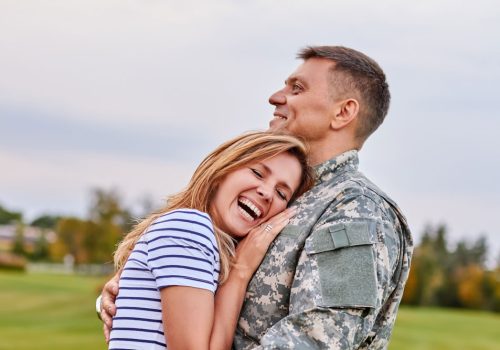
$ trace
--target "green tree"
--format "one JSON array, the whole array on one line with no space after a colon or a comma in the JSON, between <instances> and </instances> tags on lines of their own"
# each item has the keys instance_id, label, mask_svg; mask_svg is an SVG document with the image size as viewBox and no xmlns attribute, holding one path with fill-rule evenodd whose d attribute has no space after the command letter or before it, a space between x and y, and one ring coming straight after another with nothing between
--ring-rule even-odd
<instances>
[{"instance_id":1,"label":"green tree","mask_svg":"<svg viewBox=\"0 0 500 350\"><path fill-rule=\"evenodd\" d=\"M27 254L25 247L24 232L24 226L20 223L19 222L16 226L14 239L12 248L12 252L17 255L26 256Z\"/></svg>"},{"instance_id":2,"label":"green tree","mask_svg":"<svg viewBox=\"0 0 500 350\"><path fill-rule=\"evenodd\" d=\"M121 197L117 191L113 189L108 191L101 189L94 189L91 193L91 204L89 210L89 219L97 223L109 223L120 227L124 231L129 231L132 224L132 217L130 211L123 206Z\"/></svg>"},{"instance_id":3,"label":"green tree","mask_svg":"<svg viewBox=\"0 0 500 350\"><path fill-rule=\"evenodd\" d=\"M59 221L56 230L57 239L55 243L51 248L51 256L58 261L62 261L65 255L70 254L75 258L75 263L82 263L86 261L86 253L82 243L84 238L86 221L76 218L64 218Z\"/></svg>"},{"instance_id":4,"label":"green tree","mask_svg":"<svg viewBox=\"0 0 500 350\"><path fill-rule=\"evenodd\" d=\"M4 225L13 223L18 222L22 222L22 213L20 212L10 211L0 205L0 225Z\"/></svg>"},{"instance_id":5,"label":"green tree","mask_svg":"<svg viewBox=\"0 0 500 350\"><path fill-rule=\"evenodd\" d=\"M47 233L43 228L40 234L40 235L34 244L33 252L30 256L31 260L38 261L49 260L50 255L49 244L47 237L46 238Z\"/></svg>"},{"instance_id":6,"label":"green tree","mask_svg":"<svg viewBox=\"0 0 500 350\"><path fill-rule=\"evenodd\" d=\"M83 243L88 253L89 262L108 262L112 261L112 254L123 235L131 229L132 223L132 217L129 210L122 204L122 200L119 194L116 190L108 190L96 189L92 191L91 205L89 212L89 221L85 238Z\"/></svg>"},{"instance_id":7,"label":"green tree","mask_svg":"<svg viewBox=\"0 0 500 350\"><path fill-rule=\"evenodd\" d=\"M57 224L62 217L61 216L49 215L41 215L35 219L31 222L31 226L32 226L44 229L55 229L57 225Z\"/></svg>"},{"instance_id":8,"label":"green tree","mask_svg":"<svg viewBox=\"0 0 500 350\"><path fill-rule=\"evenodd\" d=\"M452 252L448 249L447 232L447 228L443 223L436 226L428 225L423 233L421 242L419 246L415 248L409 279L409 283L405 291L404 302L416 305L427 305L458 306L459 304L453 272Z\"/></svg>"}]
</instances>

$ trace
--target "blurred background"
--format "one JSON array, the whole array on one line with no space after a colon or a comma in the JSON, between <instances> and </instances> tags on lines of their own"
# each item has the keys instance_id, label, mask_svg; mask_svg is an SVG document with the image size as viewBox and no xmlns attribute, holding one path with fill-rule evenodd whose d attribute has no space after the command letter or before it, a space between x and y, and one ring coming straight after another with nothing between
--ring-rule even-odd
<instances>
[{"instance_id":1,"label":"blurred background","mask_svg":"<svg viewBox=\"0 0 500 350\"><path fill-rule=\"evenodd\" d=\"M246 130L266 129L274 108L266 101L300 62L294 56L303 45L343 45L357 49L377 60L387 74L393 98L388 118L360 152L360 169L399 203L411 224L417 248L390 349L497 349L500 343L500 184L500 120L497 106L500 76L500 10L495 1L479 0L473 2L439 1L403 2L399 1L267 0L242 1L160 0L0 0L0 349L96 349L105 347L93 308L95 297L112 270L111 257L115 244L136 220L162 204L165 197L184 187L198 162L218 144Z\"/></svg>"}]
</instances>

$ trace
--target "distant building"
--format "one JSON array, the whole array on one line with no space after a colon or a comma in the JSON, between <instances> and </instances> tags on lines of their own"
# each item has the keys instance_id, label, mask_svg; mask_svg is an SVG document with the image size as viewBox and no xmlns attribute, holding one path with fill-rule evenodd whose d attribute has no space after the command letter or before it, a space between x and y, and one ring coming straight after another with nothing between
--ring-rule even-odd
<instances>
[{"instance_id":1,"label":"distant building","mask_svg":"<svg viewBox=\"0 0 500 350\"><path fill-rule=\"evenodd\" d=\"M16 239L16 235L18 234L19 230L22 230L22 235L24 244L27 251L31 251L38 240L44 235L46 240L50 244L56 242L56 234L52 230L44 229L36 227L29 226L11 225L0 225L0 250L9 251L11 250L13 246Z\"/></svg>"}]
</instances>

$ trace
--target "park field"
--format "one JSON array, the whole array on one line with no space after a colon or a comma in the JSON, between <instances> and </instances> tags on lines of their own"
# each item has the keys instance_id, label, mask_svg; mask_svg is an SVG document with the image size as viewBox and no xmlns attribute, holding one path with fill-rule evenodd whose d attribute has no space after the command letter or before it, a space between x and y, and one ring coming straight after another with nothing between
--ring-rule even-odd
<instances>
[{"instance_id":1,"label":"park field","mask_svg":"<svg viewBox=\"0 0 500 350\"><path fill-rule=\"evenodd\" d=\"M94 311L95 298L105 279L101 278L69 275L28 274L9 272L0 272L0 350L59 350L66 349L79 350L106 349L101 332L101 327ZM500 349L500 314L472 311L402 307L400 311L389 350L444 350L451 349L486 350Z\"/></svg>"}]
</instances>

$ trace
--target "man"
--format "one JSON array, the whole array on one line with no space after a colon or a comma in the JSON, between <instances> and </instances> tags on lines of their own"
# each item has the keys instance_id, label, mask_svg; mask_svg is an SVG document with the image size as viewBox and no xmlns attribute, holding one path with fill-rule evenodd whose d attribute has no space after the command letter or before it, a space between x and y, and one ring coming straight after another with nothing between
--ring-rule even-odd
<instances>
[{"instance_id":1,"label":"man","mask_svg":"<svg viewBox=\"0 0 500 350\"><path fill-rule=\"evenodd\" d=\"M235 349L383 349L387 347L409 270L413 244L405 218L394 202L357 170L358 160L357 152L366 140L380 125L388 111L390 96L384 73L376 62L358 51L338 46L306 47L297 55L304 61L286 81L284 87L271 96L269 102L275 106L274 118L270 123L271 129L280 129L302 137L310 144L310 162L316 166L318 179L315 187L295 201L299 211L273 243L249 285L234 340ZM103 310L100 314L108 325L115 308L112 303L117 287L116 278L106 284L103 294Z\"/></svg>"}]
</instances>

